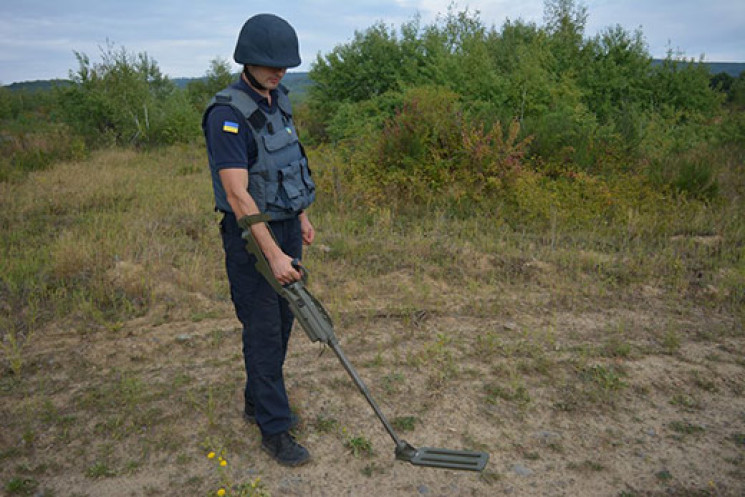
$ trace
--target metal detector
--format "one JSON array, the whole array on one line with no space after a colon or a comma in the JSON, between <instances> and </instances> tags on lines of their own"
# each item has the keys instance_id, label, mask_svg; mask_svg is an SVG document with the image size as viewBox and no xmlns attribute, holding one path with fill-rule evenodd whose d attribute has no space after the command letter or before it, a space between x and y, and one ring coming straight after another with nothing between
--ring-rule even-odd
<instances>
[{"instance_id":1,"label":"metal detector","mask_svg":"<svg viewBox=\"0 0 745 497\"><path fill-rule=\"evenodd\" d=\"M242 217L238 224L244 229L242 237L246 242L246 249L257 258L256 268L263 275L278 294L287 300L294 315L312 342L320 342L329 346L334 352L383 425L395 444L395 458L416 465L459 470L482 471L488 462L489 454L484 452L424 447L416 448L399 437L371 395L368 389L341 349L335 334L331 318L320 302L306 288L308 272L297 259L292 263L302 274L302 279L283 286L276 280L266 259L250 229L251 225L270 220L268 214Z\"/></svg>"}]
</instances>

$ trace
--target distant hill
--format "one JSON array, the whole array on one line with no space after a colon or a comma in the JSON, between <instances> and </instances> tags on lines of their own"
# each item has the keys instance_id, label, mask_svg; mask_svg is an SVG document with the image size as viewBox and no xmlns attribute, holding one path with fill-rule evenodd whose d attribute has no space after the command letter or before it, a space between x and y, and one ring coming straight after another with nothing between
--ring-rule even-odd
<instances>
[{"instance_id":1,"label":"distant hill","mask_svg":"<svg viewBox=\"0 0 745 497\"><path fill-rule=\"evenodd\" d=\"M302 97L307 91L308 87L313 84L308 75L308 72L288 72L282 81L296 97ZM15 83L4 86L12 90L27 90L32 91L43 90L47 90L55 86L70 84L69 80L54 79L56 80L41 80ZM745 69L745 62L704 62L703 64L709 68L709 72L713 75L724 72L735 78L739 76ZM172 78L172 80L177 87L182 88L186 87L189 82L204 78ZM662 59L653 59L653 65L662 63Z\"/></svg>"},{"instance_id":2,"label":"distant hill","mask_svg":"<svg viewBox=\"0 0 745 497\"><path fill-rule=\"evenodd\" d=\"M71 84L69 80L56 79L52 80L39 80L13 83L4 86L11 90L42 91L51 89L56 86L61 86ZM282 81L284 85L288 87L293 94L302 95L306 93L308 88L312 83L308 76L308 72L288 72ZM189 82L199 80L204 78L172 78L171 80L178 88L185 88Z\"/></svg>"},{"instance_id":3,"label":"distant hill","mask_svg":"<svg viewBox=\"0 0 745 497\"><path fill-rule=\"evenodd\" d=\"M727 62L704 62L703 64L708 67L710 74L715 75L723 72L728 74L733 77L737 78L745 69L745 63ZM653 59L652 64L657 65L661 64L665 61L662 59Z\"/></svg>"},{"instance_id":4,"label":"distant hill","mask_svg":"<svg viewBox=\"0 0 745 497\"><path fill-rule=\"evenodd\" d=\"M13 83L9 85L3 86L12 90L41 91L49 90L57 86L64 86L70 84L70 80L55 79L53 80L39 80Z\"/></svg>"},{"instance_id":5,"label":"distant hill","mask_svg":"<svg viewBox=\"0 0 745 497\"><path fill-rule=\"evenodd\" d=\"M312 83L312 82L308 76L308 72L288 72L283 79L282 82L293 94L304 94ZM191 82L200 80L205 78L174 78L170 80L179 88L184 88ZM236 74L234 78L238 79L238 74Z\"/></svg>"},{"instance_id":6,"label":"distant hill","mask_svg":"<svg viewBox=\"0 0 745 497\"><path fill-rule=\"evenodd\" d=\"M710 74L718 74L723 72L728 74L736 78L745 70L745 63L717 62L709 62L704 64L709 67Z\"/></svg>"}]
</instances>

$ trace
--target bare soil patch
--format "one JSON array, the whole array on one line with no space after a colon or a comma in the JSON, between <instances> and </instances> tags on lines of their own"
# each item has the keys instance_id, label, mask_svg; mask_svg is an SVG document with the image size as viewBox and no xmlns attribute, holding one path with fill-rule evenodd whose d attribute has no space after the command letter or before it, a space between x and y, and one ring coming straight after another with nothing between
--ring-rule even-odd
<instances>
[{"instance_id":1,"label":"bare soil patch","mask_svg":"<svg viewBox=\"0 0 745 497\"><path fill-rule=\"evenodd\" d=\"M294 469L281 468L260 451L258 429L242 420L240 333L228 303L214 303L210 314L198 316L174 313L165 321L161 309L105 332L49 327L35 337L22 378L5 373L0 380L3 396L0 477L6 495L85 496L214 495L226 477L235 485L254 483L249 495L347 496L634 495L740 496L745 490L745 341L739 324L723 313L697 311L677 314L664 301L646 298L644 306L558 306L545 296L521 291L505 309L506 296L483 300L477 314L460 308L394 311L394 297L374 297L350 310L335 309L338 335L344 349L403 438L415 445L487 450L492 458L483 474L416 467L393 459L393 444L330 350L310 343L299 328L295 330L285 371L292 403L303 421L296 434L314 456L309 465ZM221 471L206 454L220 449L228 465ZM353 454L351 440L370 442L373 452Z\"/></svg>"}]
</instances>

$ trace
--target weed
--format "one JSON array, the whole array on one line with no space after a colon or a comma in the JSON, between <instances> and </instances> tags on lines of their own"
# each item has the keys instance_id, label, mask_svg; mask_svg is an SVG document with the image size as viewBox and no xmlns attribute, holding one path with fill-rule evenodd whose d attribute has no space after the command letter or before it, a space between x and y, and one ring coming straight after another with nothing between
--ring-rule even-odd
<instances>
[{"instance_id":1,"label":"weed","mask_svg":"<svg viewBox=\"0 0 745 497\"><path fill-rule=\"evenodd\" d=\"M117 474L108 464L102 461L97 461L86 469L85 475L90 478L107 478L116 476Z\"/></svg>"},{"instance_id":2,"label":"weed","mask_svg":"<svg viewBox=\"0 0 745 497\"><path fill-rule=\"evenodd\" d=\"M663 336L661 344L666 353L671 355L675 353L680 349L681 343L681 339L679 334L675 331L671 329L668 329Z\"/></svg>"},{"instance_id":3,"label":"weed","mask_svg":"<svg viewBox=\"0 0 745 497\"><path fill-rule=\"evenodd\" d=\"M374 463L370 463L364 467L361 471L362 474L367 477L371 477L377 474L382 474L385 472L385 468L378 465Z\"/></svg>"},{"instance_id":4,"label":"weed","mask_svg":"<svg viewBox=\"0 0 745 497\"><path fill-rule=\"evenodd\" d=\"M40 484L35 479L15 477L10 479L5 486L6 491L10 494L21 495L33 495Z\"/></svg>"},{"instance_id":5,"label":"weed","mask_svg":"<svg viewBox=\"0 0 745 497\"><path fill-rule=\"evenodd\" d=\"M413 431L417 422L417 418L412 416L407 416L403 417L397 417L393 419L391 423L396 430L405 431Z\"/></svg>"},{"instance_id":6,"label":"weed","mask_svg":"<svg viewBox=\"0 0 745 497\"><path fill-rule=\"evenodd\" d=\"M269 497L269 493L259 476L247 482L241 483L235 482L229 468L230 467L224 447L215 450L211 450L206 454L206 458L213 463L218 475L219 482L218 489L213 493L218 497ZM207 444L211 443L208 439Z\"/></svg>"},{"instance_id":7,"label":"weed","mask_svg":"<svg viewBox=\"0 0 745 497\"><path fill-rule=\"evenodd\" d=\"M211 385L206 386L206 392L201 399L197 398L192 391L187 392L187 397L190 404L194 409L202 413L206 417L209 427L213 428L213 427L217 426L218 416L218 401L216 397L215 388Z\"/></svg>"},{"instance_id":8,"label":"weed","mask_svg":"<svg viewBox=\"0 0 745 497\"><path fill-rule=\"evenodd\" d=\"M588 469L588 470L597 472L602 471L606 468L604 466L596 461L592 460L586 460L582 462L581 467Z\"/></svg>"},{"instance_id":9,"label":"weed","mask_svg":"<svg viewBox=\"0 0 745 497\"><path fill-rule=\"evenodd\" d=\"M701 405L700 401L690 395L680 393L673 396L670 402L671 405L679 406L689 410L701 409Z\"/></svg>"},{"instance_id":10,"label":"weed","mask_svg":"<svg viewBox=\"0 0 745 497\"><path fill-rule=\"evenodd\" d=\"M667 470L662 470L655 473L656 478L661 481L664 482L668 482L672 480L673 478L672 474Z\"/></svg>"},{"instance_id":11,"label":"weed","mask_svg":"<svg viewBox=\"0 0 745 497\"><path fill-rule=\"evenodd\" d=\"M339 425L339 423L337 419L327 417L321 414L319 414L316 418L314 425L317 431L324 433L329 433L335 430Z\"/></svg>"},{"instance_id":12,"label":"weed","mask_svg":"<svg viewBox=\"0 0 745 497\"><path fill-rule=\"evenodd\" d=\"M23 366L26 361L24 351L30 344L36 329L40 311L39 302L34 298L30 298L27 303L24 318L26 329L24 330L19 328L16 322L9 319L5 319L0 315L0 327L6 331L3 336L0 336L0 350L9 363L11 370L16 378L20 378Z\"/></svg>"},{"instance_id":13,"label":"weed","mask_svg":"<svg viewBox=\"0 0 745 497\"><path fill-rule=\"evenodd\" d=\"M527 405L531 400L529 393L526 387L522 384L513 382L513 385L505 386L494 384L492 384L485 386L486 394L486 402L490 404L497 404L499 399L515 403L521 406Z\"/></svg>"},{"instance_id":14,"label":"weed","mask_svg":"<svg viewBox=\"0 0 745 497\"><path fill-rule=\"evenodd\" d=\"M583 368L580 372L580 377L586 381L593 383L603 391L608 393L617 391L625 388L629 385L623 379L623 373L619 372L615 368L602 365L593 365Z\"/></svg>"},{"instance_id":15,"label":"weed","mask_svg":"<svg viewBox=\"0 0 745 497\"><path fill-rule=\"evenodd\" d=\"M697 434L702 433L706 430L704 427L687 422L678 421L674 421L669 424L670 429L678 433L685 435Z\"/></svg>"},{"instance_id":16,"label":"weed","mask_svg":"<svg viewBox=\"0 0 745 497\"><path fill-rule=\"evenodd\" d=\"M374 368L378 368L382 366L384 362L382 354L380 350L378 350L378 351L372 360L364 364L365 367Z\"/></svg>"},{"instance_id":17,"label":"weed","mask_svg":"<svg viewBox=\"0 0 745 497\"><path fill-rule=\"evenodd\" d=\"M403 374L399 373L391 373L383 376L381 383L382 387L387 394L393 394L399 391L400 386L405 380Z\"/></svg>"},{"instance_id":18,"label":"weed","mask_svg":"<svg viewBox=\"0 0 745 497\"><path fill-rule=\"evenodd\" d=\"M362 436L354 436L346 439L345 445L351 452L355 457L372 457L373 453L373 449L372 442L368 439Z\"/></svg>"},{"instance_id":19,"label":"weed","mask_svg":"<svg viewBox=\"0 0 745 497\"><path fill-rule=\"evenodd\" d=\"M18 457L20 454L20 450L16 447L11 447L4 450L0 451L0 461L3 461L7 459L12 459Z\"/></svg>"},{"instance_id":20,"label":"weed","mask_svg":"<svg viewBox=\"0 0 745 497\"><path fill-rule=\"evenodd\" d=\"M698 370L693 370L690 374L692 379L692 383L697 387L705 391L710 392L717 392L718 390L716 383L711 379L706 377L702 371Z\"/></svg>"},{"instance_id":21,"label":"weed","mask_svg":"<svg viewBox=\"0 0 745 497\"><path fill-rule=\"evenodd\" d=\"M624 358L629 358L632 352L632 348L630 343L617 336L612 336L606 343L603 350L603 354L607 357Z\"/></svg>"}]
</instances>

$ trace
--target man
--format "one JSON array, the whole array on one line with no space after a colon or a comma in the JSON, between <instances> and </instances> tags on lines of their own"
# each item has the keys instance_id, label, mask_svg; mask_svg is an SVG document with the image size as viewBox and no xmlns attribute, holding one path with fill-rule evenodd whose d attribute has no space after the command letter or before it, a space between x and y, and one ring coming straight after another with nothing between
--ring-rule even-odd
<instances>
[{"instance_id":1,"label":"man","mask_svg":"<svg viewBox=\"0 0 745 497\"><path fill-rule=\"evenodd\" d=\"M277 280L284 285L302 277L292 261L302 258L302 245L313 243L315 232L305 210L315 198L315 186L311 178L306 156L298 140L287 91L280 83L288 68L301 65L296 32L285 20L270 14L259 14L246 21L237 40L234 60L245 67L238 81L215 96L205 112L203 124L217 210L224 213L221 229L228 278L236 313L243 326L243 348L246 376L244 416L259 426L262 436L262 449L283 465L296 466L309 461L309 453L288 432L298 421L290 409L284 382L283 369L293 318L286 301L279 296L255 268L255 257L246 251L242 231L249 228L266 257ZM250 224L247 217L260 213L269 214L272 220L267 224Z\"/></svg>"}]
</instances>

